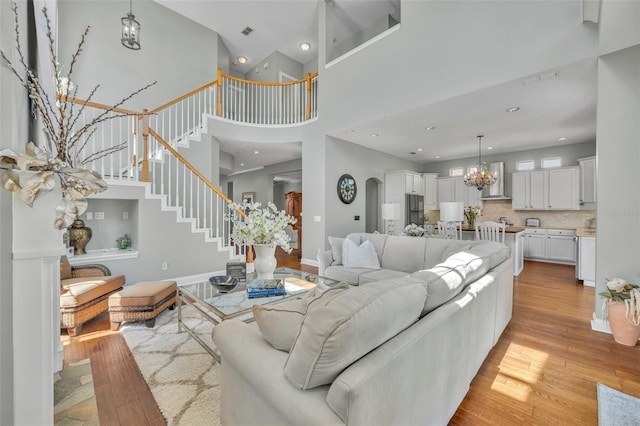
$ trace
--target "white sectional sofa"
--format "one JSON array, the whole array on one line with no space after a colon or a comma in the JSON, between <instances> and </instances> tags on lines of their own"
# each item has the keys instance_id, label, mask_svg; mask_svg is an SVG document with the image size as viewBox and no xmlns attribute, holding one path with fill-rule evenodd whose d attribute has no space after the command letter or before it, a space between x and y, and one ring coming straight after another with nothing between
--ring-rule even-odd
<instances>
[{"instance_id":1,"label":"white sectional sofa","mask_svg":"<svg viewBox=\"0 0 640 426\"><path fill-rule=\"evenodd\" d=\"M513 289L513 266L506 245L490 242L464 242L373 234L356 234L348 237L359 242L374 238L381 269L367 271L349 271L337 264L325 266L324 274L340 278L357 277L358 286L343 284L337 288L272 305L254 309L259 328L233 319L214 327L213 338L221 354L221 418L224 425L446 425L467 393L470 383L511 318ZM279 324L272 332L287 334L283 350L275 349L268 327Z\"/></svg>"}]
</instances>

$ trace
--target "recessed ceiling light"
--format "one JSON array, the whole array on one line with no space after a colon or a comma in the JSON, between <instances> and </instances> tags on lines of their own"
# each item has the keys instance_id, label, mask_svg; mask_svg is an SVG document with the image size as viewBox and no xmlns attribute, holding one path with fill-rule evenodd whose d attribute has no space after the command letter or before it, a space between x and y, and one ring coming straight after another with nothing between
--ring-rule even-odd
<instances>
[{"instance_id":1,"label":"recessed ceiling light","mask_svg":"<svg viewBox=\"0 0 640 426\"><path fill-rule=\"evenodd\" d=\"M377 137L380 135L376 133L372 133L371 136L373 138Z\"/></svg>"},{"instance_id":2,"label":"recessed ceiling light","mask_svg":"<svg viewBox=\"0 0 640 426\"><path fill-rule=\"evenodd\" d=\"M424 150L422 148L418 148L417 151L417 152L421 152Z\"/></svg>"},{"instance_id":3,"label":"recessed ceiling light","mask_svg":"<svg viewBox=\"0 0 640 426\"><path fill-rule=\"evenodd\" d=\"M438 159L440 159L440 157L441 156L437 155L433 158Z\"/></svg>"},{"instance_id":4,"label":"recessed ceiling light","mask_svg":"<svg viewBox=\"0 0 640 426\"><path fill-rule=\"evenodd\" d=\"M429 131L432 130L433 130L437 127L433 126L429 126L425 128L425 130Z\"/></svg>"},{"instance_id":5,"label":"recessed ceiling light","mask_svg":"<svg viewBox=\"0 0 640 426\"><path fill-rule=\"evenodd\" d=\"M306 52L307 51L309 50L311 46L310 45L308 42L302 42L300 46L301 50Z\"/></svg>"},{"instance_id":6,"label":"recessed ceiling light","mask_svg":"<svg viewBox=\"0 0 640 426\"><path fill-rule=\"evenodd\" d=\"M505 111L512 113L512 112L516 112L520 110L520 108L518 107L512 107L508 109Z\"/></svg>"},{"instance_id":7,"label":"recessed ceiling light","mask_svg":"<svg viewBox=\"0 0 640 426\"><path fill-rule=\"evenodd\" d=\"M245 164L244 163L240 163L240 166L244 166Z\"/></svg>"},{"instance_id":8,"label":"recessed ceiling light","mask_svg":"<svg viewBox=\"0 0 640 426\"><path fill-rule=\"evenodd\" d=\"M487 149L487 150L491 150L494 148L492 146L488 146Z\"/></svg>"},{"instance_id":9,"label":"recessed ceiling light","mask_svg":"<svg viewBox=\"0 0 640 426\"><path fill-rule=\"evenodd\" d=\"M568 137L560 137L556 140L561 141L569 140L568 139Z\"/></svg>"},{"instance_id":10,"label":"recessed ceiling light","mask_svg":"<svg viewBox=\"0 0 640 426\"><path fill-rule=\"evenodd\" d=\"M247 62L247 58L243 56L241 56L237 57L237 59L238 63L243 64L245 64Z\"/></svg>"},{"instance_id":11,"label":"recessed ceiling light","mask_svg":"<svg viewBox=\"0 0 640 426\"><path fill-rule=\"evenodd\" d=\"M255 149L254 154L259 154L259 152L260 151L256 150Z\"/></svg>"}]
</instances>

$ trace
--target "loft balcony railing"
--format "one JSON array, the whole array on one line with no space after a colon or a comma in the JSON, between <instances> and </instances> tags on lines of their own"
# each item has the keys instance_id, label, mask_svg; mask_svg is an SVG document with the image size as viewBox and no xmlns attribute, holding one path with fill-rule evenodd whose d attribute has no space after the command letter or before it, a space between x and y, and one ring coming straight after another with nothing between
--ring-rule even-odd
<instances>
[{"instance_id":1,"label":"loft balcony railing","mask_svg":"<svg viewBox=\"0 0 640 426\"><path fill-rule=\"evenodd\" d=\"M82 141L84 159L90 158L91 154L113 148L125 142L125 148L114 153L88 162L84 166L100 173L109 182L150 182L151 193L160 196L167 207L176 209L182 218L193 220L195 230L207 233L207 238L219 238L225 246L232 246L230 217L235 214L245 217L243 211L235 211L230 200L178 152L178 147L186 144L189 137L198 137L208 117L215 117L247 125L264 126L286 126L299 125L317 118L317 74L308 74L305 79L281 83L269 83L253 82L226 75L219 68L217 79L159 107L139 112L119 108L113 109L108 113L111 119L101 121L90 138ZM70 101L84 105L82 116L77 124L78 128L111 107L105 105L79 100ZM248 251L243 247L238 249L243 256Z\"/></svg>"}]
</instances>

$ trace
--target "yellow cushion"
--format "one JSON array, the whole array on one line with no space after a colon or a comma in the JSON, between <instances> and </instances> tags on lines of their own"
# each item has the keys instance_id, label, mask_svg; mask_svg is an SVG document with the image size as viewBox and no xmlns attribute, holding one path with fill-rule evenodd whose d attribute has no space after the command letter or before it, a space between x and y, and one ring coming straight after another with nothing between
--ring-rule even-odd
<instances>
[{"instance_id":1,"label":"yellow cushion","mask_svg":"<svg viewBox=\"0 0 640 426\"><path fill-rule=\"evenodd\" d=\"M150 281L146 282L141 282L125 287L120 291L114 294L109 297L109 307L140 306L153 306L164 299L176 293L177 289L177 285L175 281Z\"/></svg>"},{"instance_id":2,"label":"yellow cushion","mask_svg":"<svg viewBox=\"0 0 640 426\"><path fill-rule=\"evenodd\" d=\"M81 305L96 299L120 288L125 284L125 279L124 275L115 275L113 276L104 276L89 278L73 278L65 280L61 282L63 288L68 291L60 295L60 307L73 307Z\"/></svg>"}]
</instances>

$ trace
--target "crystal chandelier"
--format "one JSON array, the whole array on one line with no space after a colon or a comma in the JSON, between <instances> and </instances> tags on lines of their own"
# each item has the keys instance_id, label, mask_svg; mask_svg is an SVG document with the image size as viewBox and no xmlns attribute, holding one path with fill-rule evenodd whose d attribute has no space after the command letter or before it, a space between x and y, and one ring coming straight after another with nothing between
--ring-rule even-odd
<instances>
[{"instance_id":1,"label":"crystal chandelier","mask_svg":"<svg viewBox=\"0 0 640 426\"><path fill-rule=\"evenodd\" d=\"M478 135L479 143L479 148L478 165L476 171L472 173L468 173L464 175L464 182L467 186L476 187L480 192L484 187L495 183L496 179L495 175L490 172L487 168L485 164L481 160L481 141L484 135Z\"/></svg>"},{"instance_id":2,"label":"crystal chandelier","mask_svg":"<svg viewBox=\"0 0 640 426\"><path fill-rule=\"evenodd\" d=\"M122 45L130 49L135 50L140 50L140 31L141 27L139 22L135 18L132 12L132 0L130 0L130 10L126 17L121 18L121 41Z\"/></svg>"}]
</instances>

